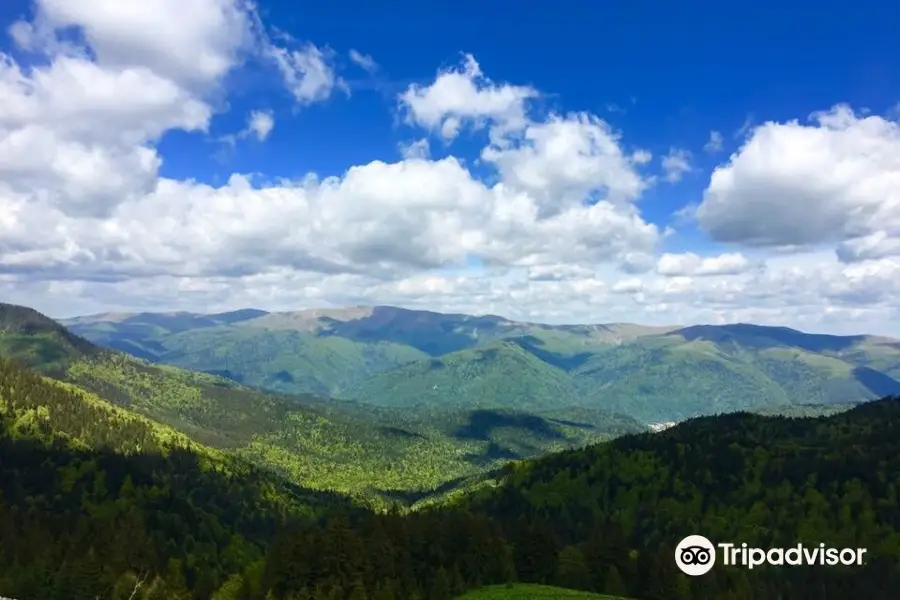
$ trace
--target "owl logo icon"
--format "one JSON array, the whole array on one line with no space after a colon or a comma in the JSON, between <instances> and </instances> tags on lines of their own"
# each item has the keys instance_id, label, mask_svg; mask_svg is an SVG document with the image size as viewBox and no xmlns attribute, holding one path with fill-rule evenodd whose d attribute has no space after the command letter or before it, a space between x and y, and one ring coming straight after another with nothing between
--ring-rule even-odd
<instances>
[{"instance_id":1,"label":"owl logo icon","mask_svg":"<svg viewBox=\"0 0 900 600\"><path fill-rule=\"evenodd\" d=\"M715 563L715 548L711 541L701 535L690 535L681 540L675 550L675 562L679 569L686 574L692 576L702 575L710 571Z\"/></svg>"}]
</instances>

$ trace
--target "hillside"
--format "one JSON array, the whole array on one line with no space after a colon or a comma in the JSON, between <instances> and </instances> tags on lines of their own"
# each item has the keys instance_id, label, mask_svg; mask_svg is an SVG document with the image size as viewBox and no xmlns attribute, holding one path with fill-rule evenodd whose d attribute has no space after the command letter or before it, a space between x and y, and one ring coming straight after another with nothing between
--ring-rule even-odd
<instances>
[{"instance_id":1,"label":"hillside","mask_svg":"<svg viewBox=\"0 0 900 600\"><path fill-rule=\"evenodd\" d=\"M346 395L363 402L400 406L440 406L456 408L504 408L539 412L576 406L581 403L570 379L564 371L546 363L517 344L510 342L498 342L474 349L455 352L436 358L418 361L373 377Z\"/></svg>"},{"instance_id":2,"label":"hillside","mask_svg":"<svg viewBox=\"0 0 900 600\"><path fill-rule=\"evenodd\" d=\"M508 459L532 457L552 451L595 442L620 434L644 430L638 422L599 411L588 411L575 420L531 415L519 410L478 412L454 409L436 410L412 416L402 409L381 409L349 402L334 402L311 396L283 397L257 392L224 378L151 363L121 353L101 350L73 335L45 316L21 307L7 307L5 314L18 314L17 321L30 322L28 333L0 331L0 356L15 358L130 410L167 425L204 444L225 450L281 473L309 487L354 493L368 500L412 498L501 466ZM53 361L44 361L36 349L52 354Z\"/></svg>"},{"instance_id":3,"label":"hillside","mask_svg":"<svg viewBox=\"0 0 900 600\"><path fill-rule=\"evenodd\" d=\"M396 600L470 598L526 598L559 590L560 597L591 598L574 590L631 598L816 599L841 594L874 599L891 598L900 583L900 497L893 473L900 471L900 398L878 400L829 417L798 419L741 414L693 419L659 434L641 434L506 467L493 486L481 487L441 505L406 514L355 509L340 497L301 489L83 391L0 361L0 562L0 596L57 600L129 599L274 600L357 598ZM715 540L733 540L764 548L797 544L866 547L868 559L863 567L827 569L718 568L699 578L679 574L672 560L674 546L684 534L699 532Z\"/></svg>"},{"instance_id":4,"label":"hillside","mask_svg":"<svg viewBox=\"0 0 900 600\"><path fill-rule=\"evenodd\" d=\"M743 324L678 327L645 327L631 324L551 325L515 322L500 317L445 314L380 306L260 314L256 311L239 311L241 318L225 322L220 316L151 314L99 316L65 321L73 331L107 347L121 348L154 361L222 375L249 386L289 394L312 393L351 399L378 406L397 406L418 411L439 408L515 409L540 413L585 407L626 415L645 423L675 421L701 415L738 410L769 410L796 405L858 402L900 392L900 342L888 338L809 334L787 328Z\"/></svg>"},{"instance_id":5,"label":"hillside","mask_svg":"<svg viewBox=\"0 0 900 600\"><path fill-rule=\"evenodd\" d=\"M871 402L833 416L810 419L759 416L743 413L690 420L662 433L627 436L605 444L565 452L508 468L499 488L488 488L460 501L471 511L484 512L501 522L505 532L523 531L523 522L535 522L533 533L519 533L519 545L537 537L554 552L576 544L588 566L597 562L592 557L619 551L617 574L631 573L647 587L627 589L640 597L760 597L822 598L825 589L840 585L844 593L886 596L900 581L900 488L891 474L900 472L900 397ZM867 565L851 569L717 569L688 583L676 572L671 557L675 544L686 535L697 533L716 541L736 541L763 548L826 544L830 547L868 548ZM658 566L634 564L626 549L637 549L637 556L660 556Z\"/></svg>"},{"instance_id":6,"label":"hillside","mask_svg":"<svg viewBox=\"0 0 900 600\"><path fill-rule=\"evenodd\" d=\"M892 599L900 579L900 496L892 476L900 466L900 398L886 398L832 416L809 419L759 416L743 413L689 420L661 434L629 435L607 443L509 466L494 486L480 488L447 504L401 517L386 517L380 539L409 539L439 567L424 597L442 598L474 577L483 583L495 583L499 574L514 569L517 581L532 585L480 587L462 598L541 598L558 590L542 586L562 586L557 597L590 597L573 590L625 597L668 600L786 598L803 600L839 596ZM685 535L700 533L715 541L732 541L759 548L794 547L799 542L809 546L867 548L866 563L850 568L759 567L752 570L718 566L702 577L689 577L679 572L673 560L675 546ZM276 589L290 593L310 588L302 573L289 573L290 565L315 561L316 534L309 534L300 542L292 531L270 550L268 562L277 566ZM377 562L386 566L406 555L400 550ZM372 534L360 533L359 548L370 547Z\"/></svg>"},{"instance_id":7,"label":"hillside","mask_svg":"<svg viewBox=\"0 0 900 600\"><path fill-rule=\"evenodd\" d=\"M407 363L479 347L503 339L515 339L534 350L555 365L575 363L594 349L606 347L670 329L623 324L558 327L515 322L492 316L449 315L381 306L340 309L315 309L282 313L263 313L254 310L236 311L244 318L225 321L218 315L148 313L95 315L61 321L72 331L100 345L130 353L146 359L200 371L216 373L245 384L283 393L312 393L343 396L371 377Z\"/></svg>"},{"instance_id":8,"label":"hillside","mask_svg":"<svg viewBox=\"0 0 900 600\"><path fill-rule=\"evenodd\" d=\"M285 519L350 506L338 496L303 490L216 450L204 446L171 429L113 405L74 386L44 378L0 358L0 595L22 598L92 598L114 588L132 590L140 579L155 597L178 598L189 581L196 592L207 596L230 576L262 557L266 543ZM219 554L202 550L219 546Z\"/></svg>"}]
</instances>

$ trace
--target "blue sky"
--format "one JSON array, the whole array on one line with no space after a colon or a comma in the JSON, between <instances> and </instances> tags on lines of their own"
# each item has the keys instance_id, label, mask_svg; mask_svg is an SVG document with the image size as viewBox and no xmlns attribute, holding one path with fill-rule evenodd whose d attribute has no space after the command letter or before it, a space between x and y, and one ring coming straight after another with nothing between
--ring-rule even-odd
<instances>
[{"instance_id":1,"label":"blue sky","mask_svg":"<svg viewBox=\"0 0 900 600\"><path fill-rule=\"evenodd\" d=\"M292 177L309 172L340 174L349 164L398 159L397 144L420 135L416 129L396 123L396 95L410 82L428 83L440 67L456 66L463 51L473 54L492 79L534 86L552 96L546 102L559 110L586 110L598 114L623 132L624 142L662 155L672 146L690 149L698 156L698 171L687 176L681 185L653 190L644 203L644 214L654 222L667 224L671 213L689 200L699 200L710 170L721 157L705 157L702 151L712 129L723 133L725 152L733 151L743 141L739 130L747 124L801 118L841 102L883 113L900 99L900 38L897 34L895 7L892 2L865 2L852 5L837 2L667 3L641 1L622 3L563 0L550 3L486 2L465 1L439 4L401 1L388 3L348 2L306 3L260 2L263 18L297 37L328 45L338 52L352 91L349 98L340 94L295 116L290 95L274 83L265 93L257 85L230 99L233 110L214 120L214 130L228 132L240 128L243 112L261 104L273 108L280 123L266 146L243 145L230 162L218 165L197 137L173 136L163 148L188 163L170 163L164 171L180 177L205 173L225 179L235 169ZM374 57L382 72L374 79L345 56L351 48ZM474 158L482 146L480 135L477 143L455 143L453 153Z\"/></svg>"},{"instance_id":2,"label":"blue sky","mask_svg":"<svg viewBox=\"0 0 900 600\"><path fill-rule=\"evenodd\" d=\"M272 309L373 302L503 314L540 320L754 320L830 330L844 326L884 329L899 309L885 286L900 270L900 218L893 183L900 174L897 110L900 99L900 42L893 3L715 2L392 3L261 1L250 9L235 0L167 0L141 5L102 0L11 0L0 5L0 48L7 66L0 90L15 109L0 127L0 207L19 217L0 226L0 292L56 313L154 307L200 309L251 305ZM552 150L592 134L605 149L567 155ZM313 82L302 61L317 55L323 78L312 96L296 90ZM525 94L501 111L477 107L493 94ZM454 104L448 78L473 87L469 105ZM258 137L247 125L252 113L270 115L272 128ZM401 148L424 139L430 147L426 159L405 158ZM40 215L53 214L52 236L33 242ZM674 151L687 167L668 180L663 158ZM591 211L576 196L596 187L604 208ZM439 127L456 117L463 122L456 137L441 137ZM522 141L533 135L556 141L541 149ZM467 54L481 73L464 80ZM351 54L368 56L375 65L365 69ZM721 141L715 152L705 149L714 131Z\"/></svg>"},{"instance_id":3,"label":"blue sky","mask_svg":"<svg viewBox=\"0 0 900 600\"><path fill-rule=\"evenodd\" d=\"M663 155L673 146L693 151L697 169L676 185L655 187L642 200L642 214L653 223L671 225L673 213L687 203L699 201L712 168L722 159L702 152L712 129L722 133L724 152L731 153L742 141L747 124L795 119L842 102L884 113L900 99L900 38L897 34L895 8L891 2L864 2L847 11L846 3L813 2L687 3L634 2L618 3L564 0L550 3L462 2L434 4L402 1L389 3L345 2L318 3L260 2L262 16L297 37L328 45L339 53L352 91L295 115L290 95L275 85L263 95L257 85L230 101L234 109L213 122L223 133L240 128L242 113L262 103L279 116L279 125L265 146L244 145L224 164L204 150L202 138L174 136L162 146L167 155L180 157L162 171L180 177L209 173L210 181L222 181L235 169L288 177L302 176L306 171L339 175L349 164L398 159L397 145L419 134L396 120L396 95L411 82L428 83L438 68L457 65L463 52L472 53L491 78L533 86L551 96L545 101L557 110L593 111L623 132L623 143ZM686 229L667 241L667 249L678 251L717 246L701 234ZM374 78L345 57L351 48L372 56L381 67ZM481 149L483 135L453 144L452 153L473 160ZM451 151L438 144L432 147L437 156Z\"/></svg>"}]
</instances>

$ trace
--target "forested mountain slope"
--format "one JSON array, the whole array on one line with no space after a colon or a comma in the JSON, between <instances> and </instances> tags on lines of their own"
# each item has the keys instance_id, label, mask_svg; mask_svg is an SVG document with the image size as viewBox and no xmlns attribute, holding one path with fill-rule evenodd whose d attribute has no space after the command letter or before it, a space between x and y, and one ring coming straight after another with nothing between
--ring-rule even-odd
<instances>
[{"instance_id":1,"label":"forested mountain slope","mask_svg":"<svg viewBox=\"0 0 900 600\"><path fill-rule=\"evenodd\" d=\"M646 428L632 419L598 410L583 411L576 420L556 413L536 417L520 410L471 411L459 406L434 407L412 414L401 408L380 408L358 403L332 401L312 396L282 397L251 390L225 378L152 363L118 352L103 350L68 332L55 322L28 308L0 304L0 356L15 358L47 374L76 385L122 407L168 425L198 441L248 459L310 487L345 491L366 499L415 497L502 465L508 459L533 457L548 452L595 442L620 434L641 431ZM187 317L167 320L183 325Z\"/></svg>"},{"instance_id":2,"label":"forested mountain slope","mask_svg":"<svg viewBox=\"0 0 900 600\"><path fill-rule=\"evenodd\" d=\"M629 435L607 443L510 466L494 489L485 489L448 504L405 514L357 509L339 497L305 491L103 401L3 362L0 366L0 561L0 596L62 600L192 598L199 600L289 600L304 599L446 600L473 588L515 580L651 600L783 598L817 600L835 595L891 599L900 582L900 497L895 474L900 471L900 398L872 402L831 417L804 419L737 414L691 420L659 434ZM674 568L673 547L687 532L762 547L802 543L868 548L867 565L853 568L717 568L702 577L688 578Z\"/></svg>"},{"instance_id":3,"label":"forested mountain slope","mask_svg":"<svg viewBox=\"0 0 900 600\"><path fill-rule=\"evenodd\" d=\"M239 573L261 558L266 544L286 519L349 505L347 500L335 495L301 489L237 459L201 445L174 430L114 406L75 387L46 379L0 358L0 595L24 599L128 598L140 581L147 598L182 598L194 589L195 597L207 597L232 574Z\"/></svg>"},{"instance_id":4,"label":"forested mountain slope","mask_svg":"<svg viewBox=\"0 0 900 600\"><path fill-rule=\"evenodd\" d=\"M578 548L594 583L587 589L604 589L604 580L624 576L629 591L659 598L825 598L836 592L864 597L888 597L900 582L900 448L900 398L886 398L828 417L809 419L761 416L744 413L694 419L661 433L626 436L608 443L561 453L508 468L500 488L477 493L461 501L467 510L492 516L520 547L532 548L534 563L548 565L561 558L562 548ZM730 542L763 548L809 546L867 548L867 565L853 568L769 567L748 570L720 568L687 582L676 570L672 557L676 543L689 534L700 534L716 542ZM591 570L612 551L616 570ZM553 571L549 566L535 580L548 582ZM628 549L638 549L638 561L629 558Z\"/></svg>"},{"instance_id":5,"label":"forested mountain slope","mask_svg":"<svg viewBox=\"0 0 900 600\"><path fill-rule=\"evenodd\" d=\"M553 325L514 322L501 317L445 314L380 306L261 314L256 310L238 311L237 316L176 314L98 315L64 321L74 331L102 345L122 349L154 361L219 374L248 385L284 393L316 393L411 410L439 407L488 409L511 408L543 414L564 407L588 407L627 415L648 424L736 410L769 410L796 405L856 402L900 393L900 341L873 336L837 336L806 333L787 328L745 324L674 327L645 327L631 324Z\"/></svg>"}]
</instances>

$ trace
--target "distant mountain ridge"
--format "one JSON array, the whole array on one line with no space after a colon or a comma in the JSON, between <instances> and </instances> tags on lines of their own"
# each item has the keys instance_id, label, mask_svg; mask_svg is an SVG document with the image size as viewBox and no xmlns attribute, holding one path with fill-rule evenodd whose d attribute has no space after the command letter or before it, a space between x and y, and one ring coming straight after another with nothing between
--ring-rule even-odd
<instances>
[{"instance_id":1,"label":"distant mountain ridge","mask_svg":"<svg viewBox=\"0 0 900 600\"><path fill-rule=\"evenodd\" d=\"M345 491L376 501L399 493L425 496L438 486L450 486L503 464L507 460L531 457L566 448L601 441L621 434L645 431L646 427L629 417L592 409L578 413L536 415L520 410L474 410L463 407L429 407L418 411L333 400L306 394L283 397L248 388L219 375L193 372L98 346L31 308L0 303L0 359L11 359L82 393L93 395L124 410L165 425L199 443L243 458L312 488ZM187 322L197 325L196 332L216 328L208 324L212 319L228 325L259 316L259 311L237 311L208 317L171 312L160 316L148 315L79 318L79 322L109 328L111 319L133 331L183 330ZM340 342L341 338L323 338L322 342ZM348 359L367 358L350 353Z\"/></svg>"},{"instance_id":2,"label":"distant mountain ridge","mask_svg":"<svg viewBox=\"0 0 900 600\"><path fill-rule=\"evenodd\" d=\"M410 407L464 410L504 408L542 413L567 408L601 409L628 415L647 424L683 420L694 416L739 410L774 410L795 405L858 402L900 392L900 340L868 335L842 336L807 333L788 328L744 324L652 327L626 323L559 325L519 322L494 315L447 314L385 306L359 306L279 312L249 309L216 315L173 313L81 317L62 321L71 330L103 346L118 349L153 361L226 376L245 385L286 394L307 393L349 399L381 407Z\"/></svg>"}]
</instances>

